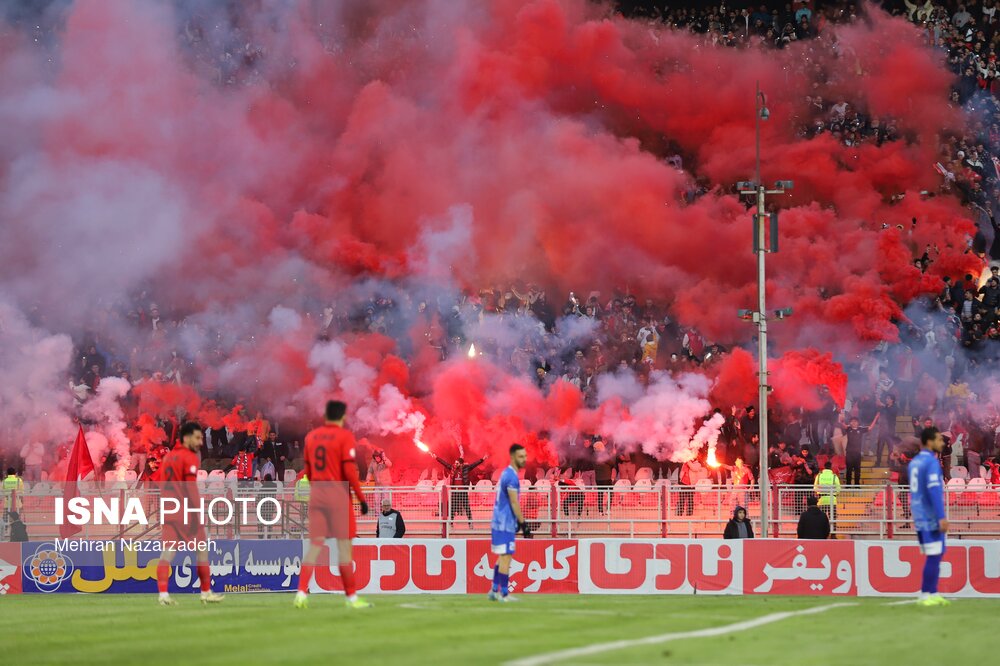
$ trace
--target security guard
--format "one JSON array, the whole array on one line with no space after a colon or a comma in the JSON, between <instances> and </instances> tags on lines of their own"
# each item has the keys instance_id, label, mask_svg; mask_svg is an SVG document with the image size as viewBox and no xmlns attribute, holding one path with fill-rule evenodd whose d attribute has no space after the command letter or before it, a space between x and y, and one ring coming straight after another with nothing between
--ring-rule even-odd
<instances>
[{"instance_id":1,"label":"security guard","mask_svg":"<svg viewBox=\"0 0 1000 666\"><path fill-rule=\"evenodd\" d=\"M296 502L308 503L310 496L310 483L306 474L303 474L296 483L294 491L294 498Z\"/></svg>"},{"instance_id":2,"label":"security guard","mask_svg":"<svg viewBox=\"0 0 1000 666\"><path fill-rule=\"evenodd\" d=\"M7 469L7 475L3 480L3 488L4 510L5 514L14 511L19 511L23 504L24 484L21 478L16 475L16 470L12 467Z\"/></svg>"},{"instance_id":3,"label":"security guard","mask_svg":"<svg viewBox=\"0 0 1000 666\"><path fill-rule=\"evenodd\" d=\"M818 505L831 514L837 502L837 496L840 491L841 483L839 478L833 471L831 462L827 461L822 472L814 479L814 491L818 499Z\"/></svg>"}]
</instances>

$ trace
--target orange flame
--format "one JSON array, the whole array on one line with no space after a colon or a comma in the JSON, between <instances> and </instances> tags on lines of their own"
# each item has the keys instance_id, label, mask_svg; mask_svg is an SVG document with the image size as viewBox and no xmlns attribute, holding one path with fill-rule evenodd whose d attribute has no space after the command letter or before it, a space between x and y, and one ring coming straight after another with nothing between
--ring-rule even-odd
<instances>
[{"instance_id":1,"label":"orange flame","mask_svg":"<svg viewBox=\"0 0 1000 666\"><path fill-rule=\"evenodd\" d=\"M429 447L424 443L418 439L414 437L414 443L417 448L426 453L430 453Z\"/></svg>"},{"instance_id":2,"label":"orange flame","mask_svg":"<svg viewBox=\"0 0 1000 666\"><path fill-rule=\"evenodd\" d=\"M712 468L718 468L720 464L716 456L716 451L714 446L710 446L707 453L706 460L708 466Z\"/></svg>"},{"instance_id":3,"label":"orange flame","mask_svg":"<svg viewBox=\"0 0 1000 666\"><path fill-rule=\"evenodd\" d=\"M471 344L468 352L468 356L470 359L475 358L476 354L475 344Z\"/></svg>"}]
</instances>

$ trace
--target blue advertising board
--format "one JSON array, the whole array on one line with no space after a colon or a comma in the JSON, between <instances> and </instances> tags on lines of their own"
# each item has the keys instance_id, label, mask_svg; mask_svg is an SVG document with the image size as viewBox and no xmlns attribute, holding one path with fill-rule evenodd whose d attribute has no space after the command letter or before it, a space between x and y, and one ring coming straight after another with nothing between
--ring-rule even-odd
<instances>
[{"instance_id":1,"label":"blue advertising board","mask_svg":"<svg viewBox=\"0 0 1000 666\"><path fill-rule=\"evenodd\" d=\"M156 541L113 541L62 540L58 541L22 543L22 573L23 593L153 593L157 591L156 570L160 554L160 543ZM303 552L303 542L298 540L212 540L208 551L213 590L223 593L267 591L294 591L297 587ZM191 551L177 551L172 564L169 587L171 593L198 591L199 583L196 567L198 553Z\"/></svg>"}]
</instances>

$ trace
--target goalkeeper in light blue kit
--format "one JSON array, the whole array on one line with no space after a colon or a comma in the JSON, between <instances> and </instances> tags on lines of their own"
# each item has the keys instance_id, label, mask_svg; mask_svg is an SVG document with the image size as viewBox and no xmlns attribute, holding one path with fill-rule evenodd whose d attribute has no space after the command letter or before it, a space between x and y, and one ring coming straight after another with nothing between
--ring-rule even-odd
<instances>
[{"instance_id":1,"label":"goalkeeper in light blue kit","mask_svg":"<svg viewBox=\"0 0 1000 666\"><path fill-rule=\"evenodd\" d=\"M515 551L515 538L518 531L522 532L526 538L530 538L530 531L525 523L519 502L520 482L518 471L525 466L527 457L525 448L519 444L513 444L510 448L510 465L503 472L499 480L491 525L491 551L499 556L494 571L493 583L488 594L489 600L507 602L516 600L509 593L509 573L512 556Z\"/></svg>"},{"instance_id":2,"label":"goalkeeper in light blue kit","mask_svg":"<svg viewBox=\"0 0 1000 666\"><path fill-rule=\"evenodd\" d=\"M921 450L909 464L909 479L912 516L922 551L926 558L918 604L925 606L945 606L951 603L938 593L940 566L945 550L945 538L948 528L948 521L945 513L942 470L937 454L943 450L944 440L937 428L927 427L921 433Z\"/></svg>"}]
</instances>

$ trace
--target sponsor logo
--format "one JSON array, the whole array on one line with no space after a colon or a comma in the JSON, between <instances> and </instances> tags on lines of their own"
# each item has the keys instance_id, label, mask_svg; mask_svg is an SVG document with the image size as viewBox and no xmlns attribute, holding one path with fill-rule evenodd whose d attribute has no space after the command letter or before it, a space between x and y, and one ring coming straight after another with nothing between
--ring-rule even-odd
<instances>
[{"instance_id":1,"label":"sponsor logo","mask_svg":"<svg viewBox=\"0 0 1000 666\"><path fill-rule=\"evenodd\" d=\"M38 589L43 592L53 592L57 590L63 581L70 577L74 569L74 564L67 554L56 549L53 543L41 543L32 554L23 561L23 568L25 575L33 581Z\"/></svg>"}]
</instances>

